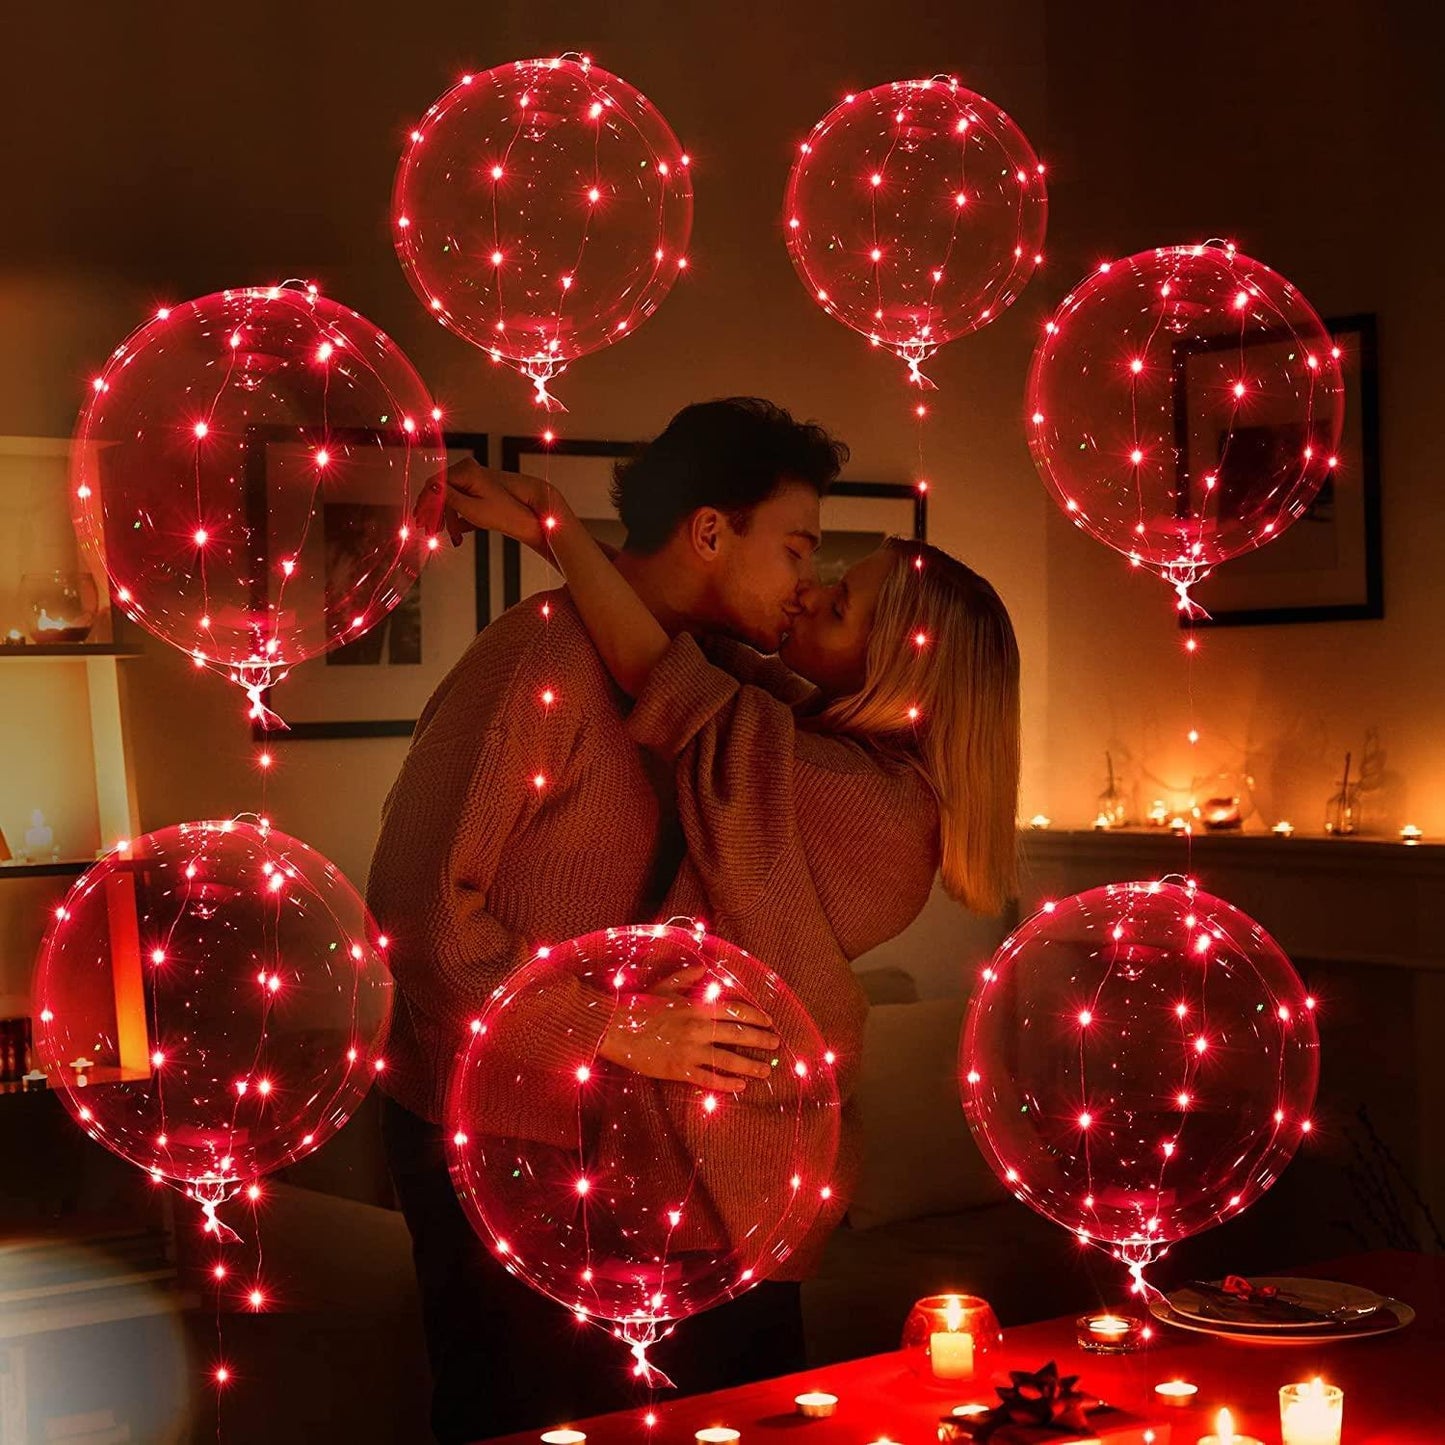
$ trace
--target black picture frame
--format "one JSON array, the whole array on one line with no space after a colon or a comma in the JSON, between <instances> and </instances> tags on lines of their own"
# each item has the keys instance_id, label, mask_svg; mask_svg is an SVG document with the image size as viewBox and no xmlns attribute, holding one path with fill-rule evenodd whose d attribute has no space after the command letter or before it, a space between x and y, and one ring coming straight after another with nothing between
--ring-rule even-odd
<instances>
[{"instance_id":1,"label":"black picture frame","mask_svg":"<svg viewBox=\"0 0 1445 1445\"><path fill-rule=\"evenodd\" d=\"M823 502L823 543L819 550L820 569L827 569L830 558L828 512L842 510L856 522L845 532L867 538L872 547L883 536L895 533L926 541L927 531L927 493L910 484L846 480L835 482ZM501 439L502 470L513 472L543 469L550 458L591 459L604 464L609 476L615 462L636 455L642 443L624 441L561 439L546 444L538 437L506 436ZM524 597L523 547L509 537L502 542L503 606L514 606ZM589 495L578 509L581 521L609 529L617 526L609 501L603 510L597 492L603 469L600 465L589 479ZM856 525L860 518L857 503L882 502L886 508L877 528ZM537 558L534 565L550 574L546 586L558 585L561 581ZM546 468L565 492L567 484L556 475L561 469L555 466ZM834 552L842 550L836 545L840 529L834 528ZM906 531L884 523L906 523ZM528 465L531 457L539 459L535 467ZM616 534L602 539L617 542Z\"/></svg>"},{"instance_id":2,"label":"black picture frame","mask_svg":"<svg viewBox=\"0 0 1445 1445\"><path fill-rule=\"evenodd\" d=\"M564 438L546 442L540 437L509 435L500 439L501 469L512 473L543 470L566 492L566 481L559 475L566 467L549 466L547 462L559 459L594 459L605 466L608 477L616 461L636 455L644 444L637 442ZM522 601L524 562L522 544L511 538L502 538L502 592L504 609ZM598 507L595 495L588 506L586 500L572 499L582 523L616 523L609 502L604 510ZM539 559L534 559L536 566L548 574L547 587L560 585L560 578ZM530 469L524 460L534 456L539 459L540 467ZM599 466L597 482L603 469Z\"/></svg>"},{"instance_id":3,"label":"black picture frame","mask_svg":"<svg viewBox=\"0 0 1445 1445\"><path fill-rule=\"evenodd\" d=\"M1385 615L1377 323L1374 313L1356 313L1323 319L1325 327L1345 354L1345 431L1341 439L1342 485L1359 484L1351 508L1335 507L1330 524L1350 528L1352 549L1360 558L1355 567L1338 573L1355 593L1350 600L1314 603L1288 599L1292 587L1298 592L1300 574L1269 571L1272 543L1225 566L1194 589L1194 594L1209 616L1192 619L1180 614L1180 628L1253 626L1383 619ZM1184 385L1176 387L1176 429L1187 437Z\"/></svg>"},{"instance_id":4,"label":"black picture frame","mask_svg":"<svg viewBox=\"0 0 1445 1445\"><path fill-rule=\"evenodd\" d=\"M287 694L295 695L297 684L327 665L325 655L301 663L276 690L263 693L263 700L287 721L283 728L268 728L259 722L252 722L252 740L274 744L296 742L411 736L417 720L414 716L367 718L295 718L287 715ZM248 437L246 468L248 506L253 533L265 537L264 510L267 504L266 446L273 441L296 441L296 429L256 429L254 439ZM470 594L476 632L485 627L493 618L494 538L490 532L476 531L471 538L473 578ZM489 463L490 437L485 432L449 431L442 434L446 452L469 454L485 467ZM381 434L367 428L330 429L327 435L352 440L371 440ZM441 658L433 667L435 685L457 658ZM443 537L442 546L450 554L450 545Z\"/></svg>"}]
</instances>

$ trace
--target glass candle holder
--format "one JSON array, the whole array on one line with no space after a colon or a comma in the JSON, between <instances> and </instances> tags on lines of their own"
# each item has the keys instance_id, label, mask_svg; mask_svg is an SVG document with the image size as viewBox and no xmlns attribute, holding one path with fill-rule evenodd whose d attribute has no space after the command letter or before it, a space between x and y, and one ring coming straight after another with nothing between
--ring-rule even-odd
<instances>
[{"instance_id":1,"label":"glass candle holder","mask_svg":"<svg viewBox=\"0 0 1445 1445\"><path fill-rule=\"evenodd\" d=\"M1092 1353L1105 1354L1124 1354L1139 1350L1146 1341L1145 1321L1137 1316L1113 1312L1097 1312L1078 1317L1076 1321L1076 1341L1080 1348Z\"/></svg>"},{"instance_id":2,"label":"glass candle holder","mask_svg":"<svg viewBox=\"0 0 1445 1445\"><path fill-rule=\"evenodd\" d=\"M1341 1445L1344 1392L1341 1388L1324 1384L1320 1378L1310 1382L1286 1385L1280 1389L1281 1428L1283 1445Z\"/></svg>"},{"instance_id":3,"label":"glass candle holder","mask_svg":"<svg viewBox=\"0 0 1445 1445\"><path fill-rule=\"evenodd\" d=\"M992 1308L981 1298L965 1294L927 1296L915 1303L904 1326L902 1347L908 1367L921 1379L940 1386L971 1378L977 1373L987 1373L987 1358L1001 1346L1002 1332Z\"/></svg>"},{"instance_id":4,"label":"glass candle holder","mask_svg":"<svg viewBox=\"0 0 1445 1445\"><path fill-rule=\"evenodd\" d=\"M29 630L32 640L38 644L70 644L82 642L89 636L98 615L99 596L94 577L88 572L25 573L21 580L21 600L30 617Z\"/></svg>"}]
</instances>

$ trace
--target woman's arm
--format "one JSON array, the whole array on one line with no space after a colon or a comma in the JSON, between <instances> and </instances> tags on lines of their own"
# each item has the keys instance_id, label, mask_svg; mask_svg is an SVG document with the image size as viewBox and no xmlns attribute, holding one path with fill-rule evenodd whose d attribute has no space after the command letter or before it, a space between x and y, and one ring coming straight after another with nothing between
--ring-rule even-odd
<instances>
[{"instance_id":1,"label":"woman's arm","mask_svg":"<svg viewBox=\"0 0 1445 1445\"><path fill-rule=\"evenodd\" d=\"M449 469L446 477L448 510L470 526L499 530L529 545L548 552L566 580L573 601L604 662L620 687L635 697L669 644L669 637L629 583L576 516L568 502L547 483L536 478L492 470L470 461Z\"/></svg>"},{"instance_id":2,"label":"woman's arm","mask_svg":"<svg viewBox=\"0 0 1445 1445\"><path fill-rule=\"evenodd\" d=\"M606 666L620 688L630 696L637 697L671 640L639 595L563 500L551 488L545 523L554 561L566 580L571 597Z\"/></svg>"}]
</instances>

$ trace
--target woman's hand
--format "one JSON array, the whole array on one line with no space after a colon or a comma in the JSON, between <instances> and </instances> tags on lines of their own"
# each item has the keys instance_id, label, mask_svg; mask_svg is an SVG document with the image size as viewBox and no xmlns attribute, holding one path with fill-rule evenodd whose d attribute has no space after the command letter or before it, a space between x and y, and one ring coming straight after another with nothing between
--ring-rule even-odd
<instances>
[{"instance_id":1,"label":"woman's hand","mask_svg":"<svg viewBox=\"0 0 1445 1445\"><path fill-rule=\"evenodd\" d=\"M417 506L418 518L434 514L438 492L444 499L442 522L455 547L470 530L495 530L545 555L547 551L546 533L542 515L548 511L550 488L540 480L484 467L469 457L429 480L423 489Z\"/></svg>"},{"instance_id":2,"label":"woman's hand","mask_svg":"<svg viewBox=\"0 0 1445 1445\"><path fill-rule=\"evenodd\" d=\"M749 1079L767 1079L772 1073L771 1065L733 1051L745 1048L772 1050L780 1043L766 1014L738 1001L696 1001L687 996L687 989L703 975L700 967L680 971L659 984L654 992L632 995L619 1007L599 1048L600 1057L649 1077L693 1084L733 1095L743 1092Z\"/></svg>"}]
</instances>

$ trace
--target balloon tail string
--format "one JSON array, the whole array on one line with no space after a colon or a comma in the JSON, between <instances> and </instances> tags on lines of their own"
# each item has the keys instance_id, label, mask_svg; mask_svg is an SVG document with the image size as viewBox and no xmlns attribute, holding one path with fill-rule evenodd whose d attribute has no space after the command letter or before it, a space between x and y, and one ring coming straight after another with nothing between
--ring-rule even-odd
<instances>
[{"instance_id":1,"label":"balloon tail string","mask_svg":"<svg viewBox=\"0 0 1445 1445\"><path fill-rule=\"evenodd\" d=\"M565 405L549 392L547 385L548 377L544 375L532 375L534 390L534 403L543 408L549 413L567 411Z\"/></svg>"}]
</instances>

